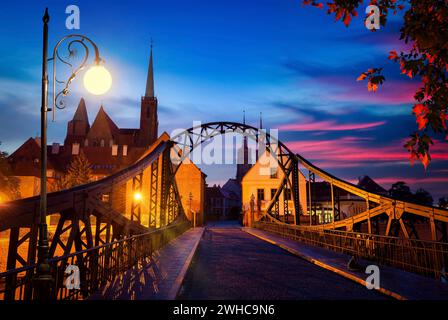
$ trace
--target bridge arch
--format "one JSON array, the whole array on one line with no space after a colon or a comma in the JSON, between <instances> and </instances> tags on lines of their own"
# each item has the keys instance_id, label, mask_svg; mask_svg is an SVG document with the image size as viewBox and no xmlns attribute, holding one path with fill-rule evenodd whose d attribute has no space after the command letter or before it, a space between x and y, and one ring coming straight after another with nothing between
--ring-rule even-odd
<instances>
[{"instance_id":1,"label":"bridge arch","mask_svg":"<svg viewBox=\"0 0 448 320\"><path fill-rule=\"evenodd\" d=\"M430 240L437 241L448 241L448 210L430 206L426 206L368 191L335 176L316 166L299 154L293 152L283 143L265 131L246 124L234 122L211 122L198 125L183 131L173 136L171 140L176 147L172 151L172 157L178 164L192 152L197 146L214 137L228 133L241 133L254 140L265 139L265 150L276 156L280 169L284 172L284 177L275 195L267 207L266 213L262 218L281 224L287 224L279 219L279 212L275 210L280 195L287 187L291 187L296 217L294 220L295 224L299 224L302 213L299 198L299 186L298 179L301 172L299 166L308 171L308 183L309 215L311 220L318 214L312 198L312 186L317 176L330 185L333 222L324 224L312 223L308 226L301 226L310 230L329 230L362 231L361 227L368 233L382 234L388 236L400 235L406 238L420 238L416 221L425 223L430 235ZM341 210L335 195L335 190L342 190L365 200L366 209L360 213L346 218L340 217ZM379 227L380 221L385 221L383 228Z\"/></svg>"},{"instance_id":2,"label":"bridge arch","mask_svg":"<svg viewBox=\"0 0 448 320\"><path fill-rule=\"evenodd\" d=\"M273 198L270 200L263 218L279 223L281 223L279 206L278 205L280 196L289 188L291 192L294 208L295 215L291 220L289 217L290 213L286 210L283 215L284 219L296 222L302 212L300 202L298 178L299 173L297 163L298 159L292 151L282 142L265 130L256 128L246 124L234 122L211 122L198 125L182 131L171 138L173 145L171 156L172 161L175 167L174 171L176 172L183 160L189 156L197 146L218 136L230 133L235 133L240 134L256 142L258 147L262 147L275 161L278 165L283 174L283 178Z\"/></svg>"}]
</instances>

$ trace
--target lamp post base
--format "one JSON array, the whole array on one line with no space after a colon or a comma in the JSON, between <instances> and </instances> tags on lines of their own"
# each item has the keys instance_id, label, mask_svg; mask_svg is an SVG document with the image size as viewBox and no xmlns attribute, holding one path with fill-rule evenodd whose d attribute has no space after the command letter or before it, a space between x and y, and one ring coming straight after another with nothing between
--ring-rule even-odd
<instances>
[{"instance_id":1,"label":"lamp post base","mask_svg":"<svg viewBox=\"0 0 448 320\"><path fill-rule=\"evenodd\" d=\"M39 246L39 252L38 261L40 261L37 266L36 273L33 279L34 297L36 300L45 301L51 300L52 295L52 291L54 280L51 274L51 267L48 261L48 255L49 249L48 244L44 244L41 246Z\"/></svg>"},{"instance_id":2,"label":"lamp post base","mask_svg":"<svg viewBox=\"0 0 448 320\"><path fill-rule=\"evenodd\" d=\"M47 301L51 300L52 293L52 289L54 281L50 274L40 274L38 273L33 280L34 294L34 299L40 301ZM48 264L42 264L37 268L46 268L50 269Z\"/></svg>"}]
</instances>

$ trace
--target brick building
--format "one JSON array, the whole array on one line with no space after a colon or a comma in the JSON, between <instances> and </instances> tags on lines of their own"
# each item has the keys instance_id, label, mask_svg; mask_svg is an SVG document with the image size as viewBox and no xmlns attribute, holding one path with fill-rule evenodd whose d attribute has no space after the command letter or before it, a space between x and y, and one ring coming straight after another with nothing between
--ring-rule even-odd
<instances>
[{"instance_id":1,"label":"brick building","mask_svg":"<svg viewBox=\"0 0 448 320\"><path fill-rule=\"evenodd\" d=\"M47 165L48 191L55 191L55 181L66 173L73 158L83 153L89 161L94 181L119 171L134 163L142 157L159 137L158 130L158 101L154 91L154 75L152 46L151 49L145 94L141 97L140 114L140 128L119 128L107 113L105 107L101 106L92 124L90 123L85 100L81 99L72 119L67 124L67 132L63 145L57 143L49 144L47 148L48 161ZM22 198L38 195L40 191L40 138L30 138L9 156L8 160L11 166L13 174L20 179L20 193ZM205 176L194 164L184 164L179 170L176 178L185 211L189 214L189 193L193 193L193 203L192 210L202 214L204 210ZM187 187L193 181L200 187L194 188ZM165 134L160 137L167 140L169 136Z\"/></svg>"}]
</instances>

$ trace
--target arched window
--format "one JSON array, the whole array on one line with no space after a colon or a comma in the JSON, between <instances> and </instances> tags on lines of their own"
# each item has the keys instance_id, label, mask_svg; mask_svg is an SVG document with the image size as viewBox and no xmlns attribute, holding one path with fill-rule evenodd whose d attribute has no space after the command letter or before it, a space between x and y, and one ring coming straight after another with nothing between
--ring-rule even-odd
<instances>
[{"instance_id":1,"label":"arched window","mask_svg":"<svg viewBox=\"0 0 448 320\"><path fill-rule=\"evenodd\" d=\"M105 146L105 143L104 139L101 139L100 146L103 147Z\"/></svg>"},{"instance_id":2,"label":"arched window","mask_svg":"<svg viewBox=\"0 0 448 320\"><path fill-rule=\"evenodd\" d=\"M85 139L84 144L85 147L88 147L88 139Z\"/></svg>"}]
</instances>

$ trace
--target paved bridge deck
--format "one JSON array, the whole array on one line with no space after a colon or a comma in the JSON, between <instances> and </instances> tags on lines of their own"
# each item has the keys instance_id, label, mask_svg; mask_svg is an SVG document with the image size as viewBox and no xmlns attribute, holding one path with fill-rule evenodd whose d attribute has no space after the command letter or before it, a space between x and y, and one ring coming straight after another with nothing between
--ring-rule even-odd
<instances>
[{"instance_id":1,"label":"paved bridge deck","mask_svg":"<svg viewBox=\"0 0 448 320\"><path fill-rule=\"evenodd\" d=\"M388 297L377 292L369 290L365 287L295 256L278 247L256 238L242 231L238 225L222 227L219 224L207 227L187 275L178 298L183 299L279 299L387 299Z\"/></svg>"},{"instance_id":2,"label":"paved bridge deck","mask_svg":"<svg viewBox=\"0 0 448 320\"><path fill-rule=\"evenodd\" d=\"M347 266L350 256L288 239L283 238L278 235L257 229L247 228L243 228L244 231L252 235L286 250L310 262L339 274L358 283L364 283L367 276L364 271L365 269L358 271L349 270ZM436 280L416 274L385 266L380 266L380 277L381 291L395 298L401 299L420 300L448 300L448 285L444 284ZM363 260L359 260L359 264L364 267L374 263Z\"/></svg>"},{"instance_id":3,"label":"paved bridge deck","mask_svg":"<svg viewBox=\"0 0 448 320\"><path fill-rule=\"evenodd\" d=\"M282 238L276 235L256 229L242 228L235 223L212 223L205 228L191 229L172 241L144 264L136 266L95 294L89 299L133 299L137 300L156 299L216 300L281 299L389 299L385 292L396 298L419 299L448 299L448 286L431 279L392 268L380 266L382 293L364 287L364 281L367 276L363 271L349 271L346 266L350 257L342 254Z\"/></svg>"},{"instance_id":4,"label":"paved bridge deck","mask_svg":"<svg viewBox=\"0 0 448 320\"><path fill-rule=\"evenodd\" d=\"M177 238L173 240L161 250L153 255L152 259L148 259L147 263L135 267L116 279L94 295L90 296L90 300L109 300L113 299L128 300L171 300L175 299L202 235L204 228L195 228L187 231Z\"/></svg>"}]
</instances>

